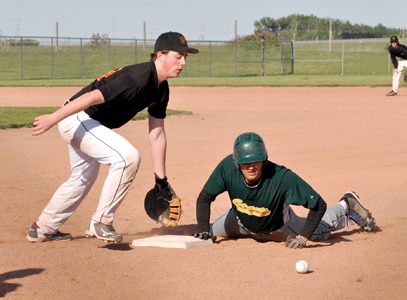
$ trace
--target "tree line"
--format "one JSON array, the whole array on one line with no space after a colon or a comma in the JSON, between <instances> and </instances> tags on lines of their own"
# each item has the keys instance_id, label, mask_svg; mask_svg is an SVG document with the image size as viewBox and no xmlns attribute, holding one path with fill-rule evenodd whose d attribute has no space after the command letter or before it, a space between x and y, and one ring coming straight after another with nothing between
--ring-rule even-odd
<instances>
[{"instance_id":1,"label":"tree line","mask_svg":"<svg viewBox=\"0 0 407 300\"><path fill-rule=\"evenodd\" d=\"M379 23L374 27L362 24L352 24L348 21L342 21L338 19L324 18L319 18L313 15L308 16L299 14L294 14L289 16L276 19L264 17L254 22L255 29L253 34L236 38L243 41L262 40L299 40L303 41L312 40L327 40L331 37L333 39L349 39L372 38L382 38L394 35L404 36L404 29L398 28L388 28Z\"/></svg>"}]
</instances>

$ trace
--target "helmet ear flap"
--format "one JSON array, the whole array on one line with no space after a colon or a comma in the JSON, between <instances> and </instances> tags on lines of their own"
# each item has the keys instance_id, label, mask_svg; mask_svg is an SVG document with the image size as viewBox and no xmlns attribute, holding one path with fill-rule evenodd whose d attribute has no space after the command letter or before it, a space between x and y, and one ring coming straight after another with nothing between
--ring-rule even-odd
<instances>
[{"instance_id":1,"label":"helmet ear flap","mask_svg":"<svg viewBox=\"0 0 407 300\"><path fill-rule=\"evenodd\" d=\"M235 159L233 159L233 164L234 162L235 169L239 169L239 166Z\"/></svg>"}]
</instances>

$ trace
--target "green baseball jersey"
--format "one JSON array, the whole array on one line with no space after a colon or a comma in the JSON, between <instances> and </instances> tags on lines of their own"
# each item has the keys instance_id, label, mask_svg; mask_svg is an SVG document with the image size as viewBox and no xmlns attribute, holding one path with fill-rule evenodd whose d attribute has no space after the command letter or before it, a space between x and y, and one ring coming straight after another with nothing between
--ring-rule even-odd
<instances>
[{"instance_id":1,"label":"green baseball jersey","mask_svg":"<svg viewBox=\"0 0 407 300\"><path fill-rule=\"evenodd\" d=\"M268 160L264 167L261 182L254 188L247 186L239 169L235 164L233 160L233 156L229 155L220 162L213 172L204 186L204 190L210 195L216 198L220 194L227 191L231 201L233 210L235 211L243 226L254 232L269 232L278 229L284 225L283 214L284 204L304 206L310 210L315 206L320 196L313 188L296 174L282 165L280 166Z\"/></svg>"}]
</instances>

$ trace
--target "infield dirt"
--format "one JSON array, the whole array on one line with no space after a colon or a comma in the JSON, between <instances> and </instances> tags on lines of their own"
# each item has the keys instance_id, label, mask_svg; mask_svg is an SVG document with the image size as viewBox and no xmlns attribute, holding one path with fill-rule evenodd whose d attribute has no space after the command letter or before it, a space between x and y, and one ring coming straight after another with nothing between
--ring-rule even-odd
<instances>
[{"instance_id":1,"label":"infield dirt","mask_svg":"<svg viewBox=\"0 0 407 300\"><path fill-rule=\"evenodd\" d=\"M407 241L405 232L407 225L407 89L402 89L397 97L385 97L388 88L353 87L349 88L270 88L264 87L242 88L197 88L175 87L171 90L170 109L191 111L193 115L168 117L165 124L168 139L167 174L171 184L182 199L184 213L177 229L164 229L147 217L143 207L144 196L154 183L150 153L147 136L147 120L130 122L117 131L133 143L142 155L141 167L126 199L118 210L114 226L124 237L124 244L106 244L98 240L85 238L84 234L97 203L107 168L103 166L98 180L89 194L71 218L61 227L61 231L70 232L75 238L69 242L31 244L25 238L26 232L39 215L55 190L70 175L67 147L55 128L40 136L33 137L29 128L0 130L1 171L0 176L1 207L0 230L0 296L9 299L290 299L405 299L407 292ZM283 243L261 243L251 239L219 240L214 245L188 249L169 249L150 247L133 248L129 246L134 239L167 234L189 235L195 231L195 203L205 181L220 160L231 152L234 138L244 131L255 131L265 139L271 160L290 168L314 187L330 205L336 203L347 190L355 190L363 203L373 214L379 227L375 234L362 232L353 226L333 235L331 240L321 243L310 243L302 250L286 249ZM45 88L0 88L0 106L59 106L69 97L78 91L79 87ZM212 205L212 220L230 206L227 194L222 194ZM303 275L295 272L295 264L300 258L309 262L310 272ZM296 208L297 214L306 214L302 208Z\"/></svg>"}]
</instances>

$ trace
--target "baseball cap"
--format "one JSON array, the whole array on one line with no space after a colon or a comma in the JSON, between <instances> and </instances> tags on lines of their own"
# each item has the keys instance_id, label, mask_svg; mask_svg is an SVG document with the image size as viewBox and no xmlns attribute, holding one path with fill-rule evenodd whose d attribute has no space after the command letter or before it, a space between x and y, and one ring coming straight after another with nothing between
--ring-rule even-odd
<instances>
[{"instance_id":1,"label":"baseball cap","mask_svg":"<svg viewBox=\"0 0 407 300\"><path fill-rule=\"evenodd\" d=\"M158 52L159 51L169 50L176 51L186 51L189 53L196 54L200 51L197 49L188 47L187 41L186 39L181 33L175 32L170 31L162 34L158 37L155 43L154 49L154 53Z\"/></svg>"},{"instance_id":2,"label":"baseball cap","mask_svg":"<svg viewBox=\"0 0 407 300\"><path fill-rule=\"evenodd\" d=\"M391 36L390 41L390 43L397 42L395 43L399 43L398 38L397 36Z\"/></svg>"}]
</instances>

